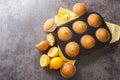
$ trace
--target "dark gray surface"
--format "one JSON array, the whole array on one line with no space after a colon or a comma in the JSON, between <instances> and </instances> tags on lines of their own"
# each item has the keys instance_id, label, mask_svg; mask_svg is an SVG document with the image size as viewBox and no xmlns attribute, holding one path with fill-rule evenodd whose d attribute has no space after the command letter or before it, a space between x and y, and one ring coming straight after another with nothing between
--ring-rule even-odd
<instances>
[{"instance_id":1,"label":"dark gray surface","mask_svg":"<svg viewBox=\"0 0 120 80\"><path fill-rule=\"evenodd\" d=\"M46 19L54 17L54 15L56 15L59 8L59 7L63 7L72 10L72 6L76 3L78 2L82 2L86 4L88 8L98 12L103 16L105 20L115 23L120 25L120 0L0 0L0 80L63 80L65 79L61 77L59 71L50 70L47 68L41 68L39 65L39 58L42 53L37 51L34 47L37 43L45 39L45 34L46 34L43 30L43 24ZM120 80L120 41L116 43L111 45L107 45L107 46L101 49L97 50L91 54L84 56L82 56L78 59L76 64L77 72L75 76L68 80L116 80Z\"/></svg>"}]
</instances>

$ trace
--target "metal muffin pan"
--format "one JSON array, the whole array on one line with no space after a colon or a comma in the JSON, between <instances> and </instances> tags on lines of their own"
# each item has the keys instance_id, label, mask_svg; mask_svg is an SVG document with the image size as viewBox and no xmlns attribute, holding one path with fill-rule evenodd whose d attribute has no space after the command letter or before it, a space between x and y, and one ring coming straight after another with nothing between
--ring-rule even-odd
<instances>
[{"instance_id":1,"label":"metal muffin pan","mask_svg":"<svg viewBox=\"0 0 120 80\"><path fill-rule=\"evenodd\" d=\"M83 54L90 53L88 52L95 51L96 49L100 49L98 48L105 46L107 43L108 45L111 40L111 38L112 36L110 31L105 23L104 19L102 17L99 13L95 12L87 12L85 15L81 16L80 17L69 22L57 27L55 31L55 36L57 43L60 47L65 57L72 59L74 59L79 56ZM67 43L71 42L72 41L77 42L78 43L80 47L80 51L78 55L75 57L71 57L67 55L65 51L65 47ZM80 42L81 37L87 34L88 34L92 36L95 40L95 44L96 43L94 47L91 49L87 49L83 48ZM57 33L60 27L61 28L62 27L65 26L69 28L71 30L72 34L72 38L67 41L61 41L58 37ZM79 21L78 20L84 21L86 23L87 27L86 33L85 31L83 34L77 34L77 33L73 31L72 26L75 21ZM108 41L103 43L104 42L101 42L96 38L95 33L97 29L100 29L98 28L103 28L107 30L110 36L109 40ZM91 14L93 14L94 13L99 15L101 19L101 23L98 27L94 28L89 25L87 21L88 16Z\"/></svg>"}]
</instances>

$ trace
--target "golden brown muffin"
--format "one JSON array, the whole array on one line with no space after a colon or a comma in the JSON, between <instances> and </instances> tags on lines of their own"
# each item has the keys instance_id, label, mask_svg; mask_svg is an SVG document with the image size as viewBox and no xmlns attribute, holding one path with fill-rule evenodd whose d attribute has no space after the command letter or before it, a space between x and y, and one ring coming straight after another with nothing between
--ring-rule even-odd
<instances>
[{"instance_id":1,"label":"golden brown muffin","mask_svg":"<svg viewBox=\"0 0 120 80\"><path fill-rule=\"evenodd\" d=\"M85 32L87 28L87 26L85 22L83 21L75 21L72 27L75 32L79 34L81 34Z\"/></svg>"},{"instance_id":2,"label":"golden brown muffin","mask_svg":"<svg viewBox=\"0 0 120 80\"><path fill-rule=\"evenodd\" d=\"M63 27L59 28L59 29L57 33L59 39L63 41L67 41L68 40L72 37L72 33L70 29L67 27Z\"/></svg>"},{"instance_id":3,"label":"golden brown muffin","mask_svg":"<svg viewBox=\"0 0 120 80\"><path fill-rule=\"evenodd\" d=\"M41 42L35 46L37 50L38 49L39 51L43 51L47 50L48 46L49 48L49 42L46 40Z\"/></svg>"},{"instance_id":4,"label":"golden brown muffin","mask_svg":"<svg viewBox=\"0 0 120 80\"><path fill-rule=\"evenodd\" d=\"M76 3L73 7L73 11L79 16L80 16L84 15L87 11L87 9L85 5L86 4L80 3Z\"/></svg>"},{"instance_id":5,"label":"golden brown muffin","mask_svg":"<svg viewBox=\"0 0 120 80\"><path fill-rule=\"evenodd\" d=\"M95 46L95 42L94 38L90 35L84 35L83 37L82 35L81 42L82 46L87 49L90 49L94 47Z\"/></svg>"},{"instance_id":6,"label":"golden brown muffin","mask_svg":"<svg viewBox=\"0 0 120 80\"><path fill-rule=\"evenodd\" d=\"M101 23L101 19L99 15L94 13L92 15L91 13L88 17L88 24L93 27L95 28L99 26Z\"/></svg>"},{"instance_id":7,"label":"golden brown muffin","mask_svg":"<svg viewBox=\"0 0 120 80\"><path fill-rule=\"evenodd\" d=\"M96 32L96 38L101 42L105 42L109 40L110 36L107 30L103 28L99 28Z\"/></svg>"},{"instance_id":8,"label":"golden brown muffin","mask_svg":"<svg viewBox=\"0 0 120 80\"><path fill-rule=\"evenodd\" d=\"M72 64L68 62L66 64L65 62L60 70L61 75L65 78L69 78L74 76L76 72L76 67Z\"/></svg>"},{"instance_id":9,"label":"golden brown muffin","mask_svg":"<svg viewBox=\"0 0 120 80\"><path fill-rule=\"evenodd\" d=\"M50 32L54 31L56 27L53 25L55 24L54 19L47 19L49 20L45 21L44 26L45 27L43 27L45 31Z\"/></svg>"},{"instance_id":10,"label":"golden brown muffin","mask_svg":"<svg viewBox=\"0 0 120 80\"><path fill-rule=\"evenodd\" d=\"M65 51L68 56L73 57L77 56L80 50L80 46L75 42L69 42L65 47Z\"/></svg>"}]
</instances>

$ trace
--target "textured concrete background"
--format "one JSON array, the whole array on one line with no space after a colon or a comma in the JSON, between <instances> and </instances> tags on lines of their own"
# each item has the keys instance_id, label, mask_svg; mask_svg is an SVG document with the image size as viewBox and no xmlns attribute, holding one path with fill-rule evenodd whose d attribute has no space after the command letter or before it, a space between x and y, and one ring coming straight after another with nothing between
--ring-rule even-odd
<instances>
[{"instance_id":1,"label":"textured concrete background","mask_svg":"<svg viewBox=\"0 0 120 80\"><path fill-rule=\"evenodd\" d=\"M39 65L39 58L42 53L37 51L34 47L37 43L45 39L45 33L42 26L45 20L54 17L57 13L57 9L58 11L59 7L63 7L72 10L72 6L76 3L78 2L82 2L86 4L89 9L89 10L93 10L99 12L104 18L106 20L117 24L120 25L120 0L0 0L0 80L65 80L65 79L61 77L59 71L50 70L47 68L41 68ZM120 80L120 41L116 43L111 45L108 45L105 47L96 51L85 56L81 56L77 61L76 65L77 69L77 72L75 76L68 80L116 80Z\"/></svg>"}]
</instances>

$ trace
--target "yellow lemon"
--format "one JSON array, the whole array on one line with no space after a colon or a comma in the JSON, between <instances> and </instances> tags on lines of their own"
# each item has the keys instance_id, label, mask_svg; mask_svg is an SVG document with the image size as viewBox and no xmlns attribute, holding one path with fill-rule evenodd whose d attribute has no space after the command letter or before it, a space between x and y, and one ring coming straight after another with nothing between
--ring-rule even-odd
<instances>
[{"instance_id":1,"label":"yellow lemon","mask_svg":"<svg viewBox=\"0 0 120 80\"><path fill-rule=\"evenodd\" d=\"M55 57L51 59L50 64L50 69L55 69L56 70L62 67L63 63L63 59L59 57Z\"/></svg>"},{"instance_id":2,"label":"yellow lemon","mask_svg":"<svg viewBox=\"0 0 120 80\"><path fill-rule=\"evenodd\" d=\"M48 56L52 58L58 56L58 48L57 47L54 47L50 48L47 54Z\"/></svg>"},{"instance_id":3,"label":"yellow lemon","mask_svg":"<svg viewBox=\"0 0 120 80\"><path fill-rule=\"evenodd\" d=\"M48 55L44 54L40 57L40 63L41 67L45 67L49 65L50 61L50 59Z\"/></svg>"}]
</instances>

